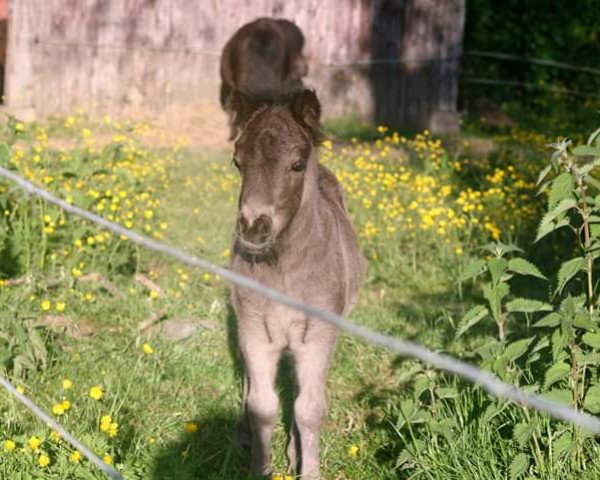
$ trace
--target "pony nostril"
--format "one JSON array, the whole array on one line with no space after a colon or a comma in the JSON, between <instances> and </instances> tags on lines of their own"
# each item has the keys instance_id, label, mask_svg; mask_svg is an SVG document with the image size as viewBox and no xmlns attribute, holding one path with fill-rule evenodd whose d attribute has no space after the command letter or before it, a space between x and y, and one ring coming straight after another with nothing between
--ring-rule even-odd
<instances>
[{"instance_id":1,"label":"pony nostril","mask_svg":"<svg viewBox=\"0 0 600 480\"><path fill-rule=\"evenodd\" d=\"M266 215L261 215L250 223L244 216L240 216L239 221L239 232L243 238L249 242L256 244L261 244L268 240L272 227L272 220Z\"/></svg>"},{"instance_id":2,"label":"pony nostril","mask_svg":"<svg viewBox=\"0 0 600 480\"><path fill-rule=\"evenodd\" d=\"M257 233L261 238L262 242L267 239L271 231L271 227L272 223L270 218L265 215L261 215L255 222L254 228L256 229Z\"/></svg>"},{"instance_id":3,"label":"pony nostril","mask_svg":"<svg viewBox=\"0 0 600 480\"><path fill-rule=\"evenodd\" d=\"M245 233L249 228L249 224L247 219L242 215L241 214L238 220L238 229L241 234L245 234Z\"/></svg>"}]
</instances>

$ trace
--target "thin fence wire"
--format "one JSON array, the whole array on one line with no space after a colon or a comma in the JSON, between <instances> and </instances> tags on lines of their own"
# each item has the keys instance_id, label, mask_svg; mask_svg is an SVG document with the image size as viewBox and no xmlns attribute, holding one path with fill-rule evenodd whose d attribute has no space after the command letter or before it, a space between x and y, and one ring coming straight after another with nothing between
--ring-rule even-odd
<instances>
[{"instance_id":1,"label":"thin fence wire","mask_svg":"<svg viewBox=\"0 0 600 480\"><path fill-rule=\"evenodd\" d=\"M468 56L510 61L515 61L534 64L542 66L573 71L588 73L595 75L600 75L600 69L586 66L581 66L570 64L565 62L561 62L550 59L544 59L501 52L497 52L474 50L467 50L463 53Z\"/></svg>"},{"instance_id":2,"label":"thin fence wire","mask_svg":"<svg viewBox=\"0 0 600 480\"><path fill-rule=\"evenodd\" d=\"M495 60L514 61L533 64L547 67L587 73L600 76L600 69L587 66L580 66L560 61L493 51L471 50L465 50L462 55L454 56L429 56L410 59L404 58L378 58L362 60L320 62L316 61L309 62L318 66L338 67L351 67L358 66L411 64L446 63L460 61L465 57L473 57L486 58ZM222 54L221 50L209 50L192 46L168 47L145 45L125 45L106 43L56 41L51 38L40 38L29 37L29 42L36 45L59 47L96 49L105 50L138 50L163 53L191 54L195 55L219 58Z\"/></svg>"},{"instance_id":3,"label":"thin fence wire","mask_svg":"<svg viewBox=\"0 0 600 480\"><path fill-rule=\"evenodd\" d=\"M58 432L64 440L68 442L81 453L97 467L108 476L116 480L124 480L124 477L116 470L101 459L89 449L79 440L68 432L65 428L44 411L25 395L21 393L0 374L0 385L6 389L11 394L15 397L35 415L47 424L51 428Z\"/></svg>"},{"instance_id":4,"label":"thin fence wire","mask_svg":"<svg viewBox=\"0 0 600 480\"><path fill-rule=\"evenodd\" d=\"M540 85L532 83L517 81L497 79L474 77L464 77L463 82L478 85L503 86L521 87L525 88L549 91L555 93L570 95L585 98L596 97L596 98L600 97L599 92L584 92L558 87L554 87L547 85Z\"/></svg>"},{"instance_id":5,"label":"thin fence wire","mask_svg":"<svg viewBox=\"0 0 600 480\"><path fill-rule=\"evenodd\" d=\"M236 285L253 290L268 298L320 319L335 326L340 329L369 343L385 347L403 356L418 359L437 368L457 375L479 385L494 396L506 398L515 402L547 413L557 419L577 425L596 434L600 434L600 419L537 395L531 394L503 382L493 375L467 363L447 355L432 351L417 343L389 336L360 325L355 324L340 316L304 303L276 289L264 285L252 279L214 264L202 258L193 256L183 251L132 231L86 210L71 204L40 188L4 167L0 167L0 176L7 178L29 193L39 197L59 207L65 211L90 221L143 247L175 258L185 264L217 275Z\"/></svg>"}]
</instances>

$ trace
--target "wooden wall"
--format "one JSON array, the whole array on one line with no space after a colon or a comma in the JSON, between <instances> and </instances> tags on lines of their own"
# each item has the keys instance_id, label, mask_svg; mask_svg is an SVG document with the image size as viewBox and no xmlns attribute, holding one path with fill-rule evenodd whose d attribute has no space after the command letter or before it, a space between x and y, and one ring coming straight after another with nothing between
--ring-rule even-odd
<instances>
[{"instance_id":1,"label":"wooden wall","mask_svg":"<svg viewBox=\"0 0 600 480\"><path fill-rule=\"evenodd\" d=\"M294 20L305 33L310 72L308 83L318 90L327 117L356 114L368 121L402 126L408 122L419 128L428 126L433 112L441 108L453 110L456 101L439 102L440 90L454 92L457 79L450 74L447 87L434 87L440 68L426 74L419 59L411 64L385 63L368 65L374 57L391 62L404 62L416 55L447 56L457 53L447 47L450 41L459 53L465 0L98 0L10 0L10 20L6 94L8 107L32 108L41 116L68 112L79 106L99 112L139 112L158 113L168 106L180 103L188 105L204 101L218 102L219 56L223 45L239 26L259 16L285 17ZM423 99L406 114L402 102L419 97ZM418 45L428 34L436 38L424 51ZM419 29L412 23L411 15L430 25Z\"/></svg>"}]
</instances>

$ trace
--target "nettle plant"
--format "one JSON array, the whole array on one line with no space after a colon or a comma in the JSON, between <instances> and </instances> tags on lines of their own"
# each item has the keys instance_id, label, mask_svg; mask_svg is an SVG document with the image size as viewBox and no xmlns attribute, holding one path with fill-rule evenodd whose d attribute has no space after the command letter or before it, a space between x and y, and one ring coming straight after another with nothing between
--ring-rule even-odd
<instances>
[{"instance_id":1,"label":"nettle plant","mask_svg":"<svg viewBox=\"0 0 600 480\"><path fill-rule=\"evenodd\" d=\"M564 140L552 145L554 150L550 163L539 175L538 185L548 198L547 210L539 225L534 244L559 229L569 229L575 237L574 257L563 262L556 273L551 276L548 302L511 295L509 282L515 274L546 279L535 265L515 255L521 251L516 247L497 243L483 247L489 258L474 261L464 270L463 281L482 276L486 279L482 292L488 304L475 307L462 318L457 328L457 336L463 335L481 321L492 320L497 326L497 339L475 349L484 366L507 382L525 386L530 391L539 392L552 399L593 414L600 414L600 288L594 274L595 261L600 257L600 183L593 175L595 169L600 166L600 129L592 134L585 145L573 147L570 141ZM509 468L510 478L517 478L528 471L534 461L534 474L544 473L552 465L566 462L575 470L581 470L586 464L586 440L592 436L578 428L546 420L541 423L542 416L532 414L524 407L519 407L523 413L522 421L514 426L513 437L521 453L514 458ZM484 413L485 420L490 419L506 407L505 401L496 400Z\"/></svg>"}]
</instances>

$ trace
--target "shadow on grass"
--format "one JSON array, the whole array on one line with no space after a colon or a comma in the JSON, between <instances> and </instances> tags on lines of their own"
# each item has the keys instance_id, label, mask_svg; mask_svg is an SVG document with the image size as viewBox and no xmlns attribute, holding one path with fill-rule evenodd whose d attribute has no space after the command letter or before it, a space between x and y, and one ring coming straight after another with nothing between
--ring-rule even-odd
<instances>
[{"instance_id":1,"label":"shadow on grass","mask_svg":"<svg viewBox=\"0 0 600 480\"><path fill-rule=\"evenodd\" d=\"M233 409L218 409L211 412L196 416L195 421L199 426L198 432L186 434L176 441L166 445L155 457L150 480L194 480L199 479L229 480L233 479L248 480L261 479L266 477L253 475L249 472L250 458L250 451L248 447L239 446L237 441L238 411ZM293 412L293 400L295 396L295 383L293 379L293 362L288 356L284 355L280 363L276 386L279 393L285 431L289 432L292 424ZM238 334L236 316L232 306L228 304L226 324L227 326L228 348L233 361L235 371L241 386L244 372L243 362L238 353Z\"/></svg>"}]
</instances>

